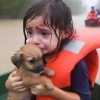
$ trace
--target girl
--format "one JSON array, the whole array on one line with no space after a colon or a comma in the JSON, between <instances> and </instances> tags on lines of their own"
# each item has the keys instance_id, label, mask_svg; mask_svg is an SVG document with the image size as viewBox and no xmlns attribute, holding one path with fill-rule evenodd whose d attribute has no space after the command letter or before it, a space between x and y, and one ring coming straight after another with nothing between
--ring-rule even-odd
<instances>
[{"instance_id":1,"label":"girl","mask_svg":"<svg viewBox=\"0 0 100 100\"><path fill-rule=\"evenodd\" d=\"M41 0L28 9L25 16L23 20L23 27L25 39L25 43L30 42L35 44L38 45L41 50L43 54L43 60L46 65L46 67L50 67L55 70L56 74L56 75L52 77L47 77L51 79L54 85L54 90L52 91L50 91L46 89L41 85L37 85L32 87L28 87L31 89L32 94L36 95L36 100L90 100L90 91L89 86L88 75L87 66L85 61L83 58L76 64L72 66L74 67L70 70L68 69L72 68L70 66L66 66L66 63L70 63L71 64L73 63L69 56L66 56L65 52L66 50L66 46L68 46L69 45L71 40L76 36L77 37L75 30L73 27L71 11L69 7L61 0ZM18 77L16 72L12 72L8 78L8 79L6 82L6 88L11 91L16 92L21 92L26 90L27 88L22 81L20 76L19 75ZM71 61L70 62L66 60L68 59ZM32 100L35 100L35 98L32 98Z\"/></svg>"}]
</instances>

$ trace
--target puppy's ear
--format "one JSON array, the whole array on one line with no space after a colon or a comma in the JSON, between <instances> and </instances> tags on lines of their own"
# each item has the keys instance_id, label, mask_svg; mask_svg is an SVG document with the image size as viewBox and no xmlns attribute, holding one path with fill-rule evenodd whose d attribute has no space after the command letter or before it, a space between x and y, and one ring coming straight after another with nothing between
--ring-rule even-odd
<instances>
[{"instance_id":1,"label":"puppy's ear","mask_svg":"<svg viewBox=\"0 0 100 100\"><path fill-rule=\"evenodd\" d=\"M23 52L19 51L15 54L13 54L15 55L11 57L11 60L14 65L19 69L21 60L22 54L22 53Z\"/></svg>"}]
</instances>

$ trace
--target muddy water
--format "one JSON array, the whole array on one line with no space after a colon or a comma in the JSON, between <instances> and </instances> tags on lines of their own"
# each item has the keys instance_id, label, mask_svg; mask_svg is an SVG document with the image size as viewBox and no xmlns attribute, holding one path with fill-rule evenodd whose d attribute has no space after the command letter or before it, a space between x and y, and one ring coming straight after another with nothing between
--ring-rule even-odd
<instances>
[{"instance_id":1,"label":"muddy water","mask_svg":"<svg viewBox=\"0 0 100 100\"><path fill-rule=\"evenodd\" d=\"M10 58L19 48L20 47L25 43L23 42L24 40L22 29L22 20L0 20L0 74L2 74L13 69L14 67L14 66L11 62ZM93 29L100 30L100 27L96 28L89 28L85 27L84 22L84 21L86 17L85 15L80 15L82 16L73 16L73 19L74 27L78 29ZM99 70L96 81L99 81L100 83L100 72ZM100 49L98 49L99 54L100 56Z\"/></svg>"},{"instance_id":2,"label":"muddy water","mask_svg":"<svg viewBox=\"0 0 100 100\"><path fill-rule=\"evenodd\" d=\"M3 73L13 69L14 67L11 62L10 59L10 57L14 54L16 50L18 50L19 47L22 46L24 39L22 32L22 20L0 20L0 53L1 51L0 56L0 73Z\"/></svg>"}]
</instances>

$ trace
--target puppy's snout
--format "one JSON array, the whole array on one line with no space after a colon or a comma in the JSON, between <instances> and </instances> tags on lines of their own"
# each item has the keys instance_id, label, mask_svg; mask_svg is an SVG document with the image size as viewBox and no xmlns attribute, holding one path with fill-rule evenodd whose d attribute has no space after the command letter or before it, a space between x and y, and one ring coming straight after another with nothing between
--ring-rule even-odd
<instances>
[{"instance_id":1,"label":"puppy's snout","mask_svg":"<svg viewBox=\"0 0 100 100\"><path fill-rule=\"evenodd\" d=\"M42 65L40 65L36 67L33 71L35 73L42 73L44 70L44 66Z\"/></svg>"},{"instance_id":2,"label":"puppy's snout","mask_svg":"<svg viewBox=\"0 0 100 100\"><path fill-rule=\"evenodd\" d=\"M40 71L43 71L44 70L44 66L42 66L44 65L40 66Z\"/></svg>"},{"instance_id":3,"label":"puppy's snout","mask_svg":"<svg viewBox=\"0 0 100 100\"><path fill-rule=\"evenodd\" d=\"M43 71L44 71L44 66L43 65L39 65L38 67L37 65L37 69L39 73Z\"/></svg>"}]
</instances>

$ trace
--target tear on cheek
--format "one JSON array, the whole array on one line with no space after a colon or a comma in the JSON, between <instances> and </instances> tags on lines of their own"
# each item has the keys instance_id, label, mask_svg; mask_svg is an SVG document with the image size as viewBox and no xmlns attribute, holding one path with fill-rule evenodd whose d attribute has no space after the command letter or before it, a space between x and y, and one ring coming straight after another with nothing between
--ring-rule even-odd
<instances>
[{"instance_id":1,"label":"tear on cheek","mask_svg":"<svg viewBox=\"0 0 100 100\"><path fill-rule=\"evenodd\" d=\"M28 40L27 38L26 43L29 43L29 39Z\"/></svg>"}]
</instances>

